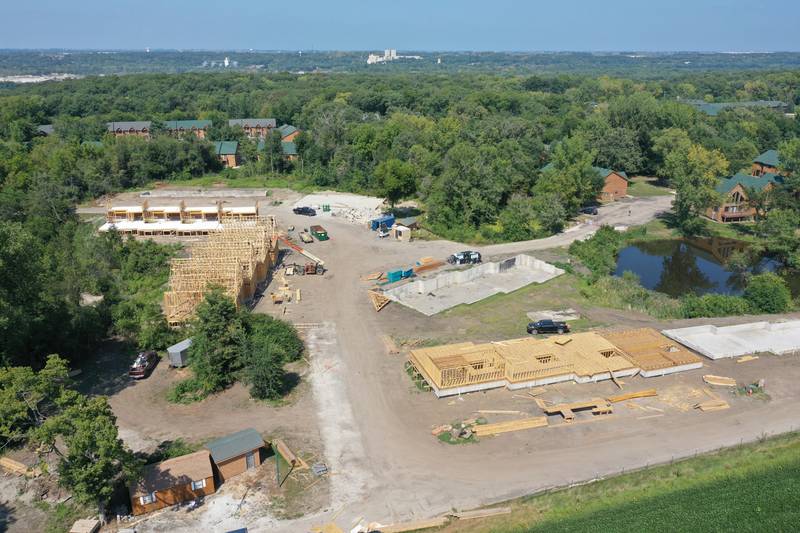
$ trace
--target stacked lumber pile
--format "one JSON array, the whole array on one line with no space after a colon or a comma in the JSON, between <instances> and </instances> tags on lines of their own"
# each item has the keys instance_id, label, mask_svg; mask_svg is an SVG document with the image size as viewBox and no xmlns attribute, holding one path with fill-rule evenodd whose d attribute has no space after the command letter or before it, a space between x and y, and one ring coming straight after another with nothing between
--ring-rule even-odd
<instances>
[{"instance_id":1,"label":"stacked lumber pile","mask_svg":"<svg viewBox=\"0 0 800 533\"><path fill-rule=\"evenodd\" d=\"M656 389L648 389L643 391L633 392L629 393L615 396L608 397L607 401L611 403L616 403L639 398L658 396Z\"/></svg>"},{"instance_id":2,"label":"stacked lumber pile","mask_svg":"<svg viewBox=\"0 0 800 533\"><path fill-rule=\"evenodd\" d=\"M736 380L728 377L719 376L711 375L703 375L703 381L711 385L720 386L731 387L735 387L737 384Z\"/></svg>"},{"instance_id":3,"label":"stacked lumber pile","mask_svg":"<svg viewBox=\"0 0 800 533\"><path fill-rule=\"evenodd\" d=\"M477 425L474 428L475 434L479 437L499 434L503 433L548 426L547 417L541 417L535 417L520 419L509 421L489 424Z\"/></svg>"},{"instance_id":4,"label":"stacked lumber pile","mask_svg":"<svg viewBox=\"0 0 800 533\"><path fill-rule=\"evenodd\" d=\"M40 469L36 468L30 469L24 464L22 463L7 457L0 457L0 467L5 470L16 475L30 477L38 477L41 473Z\"/></svg>"},{"instance_id":5,"label":"stacked lumber pile","mask_svg":"<svg viewBox=\"0 0 800 533\"><path fill-rule=\"evenodd\" d=\"M729 408L730 406L726 401L719 399L714 400L710 400L696 404L695 407L701 411L706 412L723 410Z\"/></svg>"}]
</instances>

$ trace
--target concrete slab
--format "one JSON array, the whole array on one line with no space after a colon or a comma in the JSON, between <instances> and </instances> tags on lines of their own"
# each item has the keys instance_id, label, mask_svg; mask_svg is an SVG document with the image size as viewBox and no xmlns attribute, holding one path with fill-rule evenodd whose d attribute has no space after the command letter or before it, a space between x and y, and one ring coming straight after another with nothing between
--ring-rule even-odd
<instances>
[{"instance_id":1,"label":"concrete slab","mask_svg":"<svg viewBox=\"0 0 800 533\"><path fill-rule=\"evenodd\" d=\"M663 334L709 358L714 359L737 357L744 355L765 352L773 353L779 355L796 352L800 352L800 320L772 323L766 322L757 322L731 326L721 327L710 325L664 330Z\"/></svg>"},{"instance_id":2,"label":"concrete slab","mask_svg":"<svg viewBox=\"0 0 800 533\"><path fill-rule=\"evenodd\" d=\"M432 278L413 281L407 284L385 291L385 295L392 300L430 316L458 305L474 303L495 294L511 292L532 283L543 283L564 273L561 269L527 255L521 254L503 261L486 263L465 270L444 272Z\"/></svg>"},{"instance_id":3,"label":"concrete slab","mask_svg":"<svg viewBox=\"0 0 800 533\"><path fill-rule=\"evenodd\" d=\"M317 210L317 217L339 217L355 223L364 224L381 213L381 207L385 201L381 198L344 193L326 192L306 195L294 203L293 207L312 207ZM329 205L331 210L326 212L322 210L322 205Z\"/></svg>"}]
</instances>

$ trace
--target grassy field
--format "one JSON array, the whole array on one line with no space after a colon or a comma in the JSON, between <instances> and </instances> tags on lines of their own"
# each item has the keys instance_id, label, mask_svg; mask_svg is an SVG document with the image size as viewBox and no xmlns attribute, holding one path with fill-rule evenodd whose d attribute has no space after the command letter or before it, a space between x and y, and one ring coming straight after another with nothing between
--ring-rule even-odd
<instances>
[{"instance_id":1,"label":"grassy field","mask_svg":"<svg viewBox=\"0 0 800 533\"><path fill-rule=\"evenodd\" d=\"M800 434L792 434L764 441L608 479L588 485L511 501L512 514L472 521L456 522L442 529L447 532L498 533L596 531L610 532L693 531L796 531L800 520Z\"/></svg>"},{"instance_id":2,"label":"grassy field","mask_svg":"<svg viewBox=\"0 0 800 533\"><path fill-rule=\"evenodd\" d=\"M655 180L654 178L635 177L637 178L633 178L628 188L628 195L635 197L646 197L667 195L671 194L671 190L665 187L658 186L654 184Z\"/></svg>"},{"instance_id":3,"label":"grassy field","mask_svg":"<svg viewBox=\"0 0 800 533\"><path fill-rule=\"evenodd\" d=\"M211 187L250 188L288 188L296 190L304 190L308 188L304 183L292 179L261 176L242 176L239 172L228 176L221 174L211 174L196 178L181 180L170 180L163 183L172 187L203 187L207 188Z\"/></svg>"}]
</instances>

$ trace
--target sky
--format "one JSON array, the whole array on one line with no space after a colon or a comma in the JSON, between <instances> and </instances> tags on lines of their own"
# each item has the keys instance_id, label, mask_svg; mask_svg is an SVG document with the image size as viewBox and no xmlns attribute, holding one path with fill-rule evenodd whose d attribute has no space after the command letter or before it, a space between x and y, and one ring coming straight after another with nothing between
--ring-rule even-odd
<instances>
[{"instance_id":1,"label":"sky","mask_svg":"<svg viewBox=\"0 0 800 533\"><path fill-rule=\"evenodd\" d=\"M399 50L554 51L800 51L800 0L368 0L4 0L0 15L0 48L150 49L371 50L394 48Z\"/></svg>"}]
</instances>

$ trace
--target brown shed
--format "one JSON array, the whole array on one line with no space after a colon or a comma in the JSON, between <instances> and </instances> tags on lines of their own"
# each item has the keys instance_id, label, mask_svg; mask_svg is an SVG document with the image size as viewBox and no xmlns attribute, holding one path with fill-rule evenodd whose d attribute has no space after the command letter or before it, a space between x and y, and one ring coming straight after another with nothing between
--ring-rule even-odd
<instances>
[{"instance_id":1,"label":"brown shed","mask_svg":"<svg viewBox=\"0 0 800 533\"><path fill-rule=\"evenodd\" d=\"M165 507L192 500L214 493L216 489L210 456L206 449L193 453L146 466L141 480L130 485L129 489L133 514L138 515L154 511Z\"/></svg>"},{"instance_id":2,"label":"brown shed","mask_svg":"<svg viewBox=\"0 0 800 533\"><path fill-rule=\"evenodd\" d=\"M609 202L618 200L626 196L629 183L627 176L624 172L596 167L593 168L604 178L604 184L598 196L599 202Z\"/></svg>"},{"instance_id":3,"label":"brown shed","mask_svg":"<svg viewBox=\"0 0 800 533\"><path fill-rule=\"evenodd\" d=\"M244 430L231 434L206 444L218 472L220 481L224 481L232 477L261 465L261 449L264 445L263 437L254 429L249 428Z\"/></svg>"}]
</instances>

